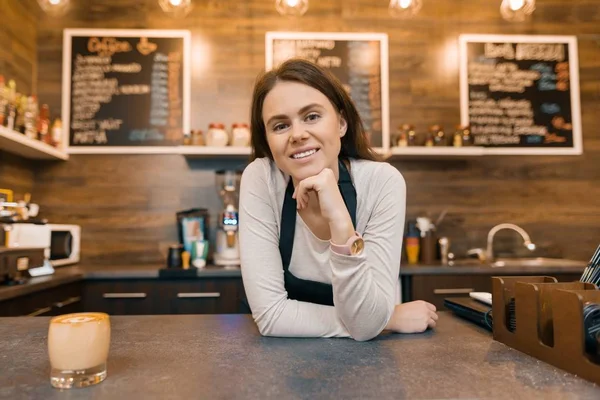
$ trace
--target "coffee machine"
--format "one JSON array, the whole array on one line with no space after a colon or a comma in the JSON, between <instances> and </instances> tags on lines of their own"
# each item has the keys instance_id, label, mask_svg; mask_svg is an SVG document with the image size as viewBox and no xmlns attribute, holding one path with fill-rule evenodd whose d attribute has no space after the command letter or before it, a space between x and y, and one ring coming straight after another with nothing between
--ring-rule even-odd
<instances>
[{"instance_id":1,"label":"coffee machine","mask_svg":"<svg viewBox=\"0 0 600 400\"><path fill-rule=\"evenodd\" d=\"M214 256L214 265L236 267L240 265L239 240L239 215L237 206L239 198L239 188L241 177L241 172L233 170L221 170L216 172L216 183L217 189L223 203L223 209L219 214L218 223L218 227L216 235L216 246Z\"/></svg>"}]
</instances>

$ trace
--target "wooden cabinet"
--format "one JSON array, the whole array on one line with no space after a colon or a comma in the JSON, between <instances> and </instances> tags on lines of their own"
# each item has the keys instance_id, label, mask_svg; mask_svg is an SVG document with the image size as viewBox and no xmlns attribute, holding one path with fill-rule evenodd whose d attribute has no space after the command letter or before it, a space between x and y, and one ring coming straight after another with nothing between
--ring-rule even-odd
<instances>
[{"instance_id":1,"label":"wooden cabinet","mask_svg":"<svg viewBox=\"0 0 600 400\"><path fill-rule=\"evenodd\" d=\"M224 314L249 312L243 304L244 292L241 278L213 278L209 279L172 280L152 279L118 280L91 280L86 282L86 288L84 294L83 306L86 311L105 312L112 315L184 314Z\"/></svg>"},{"instance_id":2,"label":"wooden cabinet","mask_svg":"<svg viewBox=\"0 0 600 400\"><path fill-rule=\"evenodd\" d=\"M80 281L59 286L49 289L14 298L0 303L0 317L15 316L50 316L83 311L82 304L82 285Z\"/></svg>"},{"instance_id":3,"label":"wooden cabinet","mask_svg":"<svg viewBox=\"0 0 600 400\"><path fill-rule=\"evenodd\" d=\"M460 296L467 296L471 291L486 292L492 292L492 286L491 275L413 275L411 276L403 276L403 301L423 300L432 303L439 309L443 309L445 298ZM552 274L559 282L565 282L578 281L582 274Z\"/></svg>"}]
</instances>

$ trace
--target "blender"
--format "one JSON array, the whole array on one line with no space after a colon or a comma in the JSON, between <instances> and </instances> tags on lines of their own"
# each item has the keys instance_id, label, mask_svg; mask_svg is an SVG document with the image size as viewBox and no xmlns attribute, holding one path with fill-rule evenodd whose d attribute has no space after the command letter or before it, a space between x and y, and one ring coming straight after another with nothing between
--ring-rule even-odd
<instances>
[{"instance_id":1,"label":"blender","mask_svg":"<svg viewBox=\"0 0 600 400\"><path fill-rule=\"evenodd\" d=\"M240 265L239 242L239 215L237 206L239 197L239 188L241 177L241 172L234 170L221 170L216 172L216 183L217 189L223 203L223 210L219 213L218 224L218 228L216 234L216 245L214 257L214 264L220 266L225 266L236 267Z\"/></svg>"}]
</instances>

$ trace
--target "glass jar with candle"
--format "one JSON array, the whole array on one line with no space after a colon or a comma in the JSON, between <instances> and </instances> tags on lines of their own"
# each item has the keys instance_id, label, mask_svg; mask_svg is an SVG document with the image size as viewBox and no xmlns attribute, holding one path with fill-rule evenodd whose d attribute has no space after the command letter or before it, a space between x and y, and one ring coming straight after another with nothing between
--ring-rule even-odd
<instances>
[{"instance_id":1,"label":"glass jar with candle","mask_svg":"<svg viewBox=\"0 0 600 400\"><path fill-rule=\"evenodd\" d=\"M463 126L462 131L462 145L465 146L473 146L474 144L474 140L472 135L471 134L470 130L470 126Z\"/></svg>"},{"instance_id":2,"label":"glass jar with candle","mask_svg":"<svg viewBox=\"0 0 600 400\"><path fill-rule=\"evenodd\" d=\"M206 134L206 145L209 146L222 147L228 145L229 139L228 135L225 129L225 125L221 123L210 123L209 128Z\"/></svg>"},{"instance_id":3,"label":"glass jar with candle","mask_svg":"<svg viewBox=\"0 0 600 400\"><path fill-rule=\"evenodd\" d=\"M398 147L415 146L416 144L416 133L413 125L408 124L404 124L400 126L399 135L396 143Z\"/></svg>"},{"instance_id":4,"label":"glass jar with candle","mask_svg":"<svg viewBox=\"0 0 600 400\"><path fill-rule=\"evenodd\" d=\"M433 138L434 146L447 146L447 142L446 138L445 133L442 126L440 125L434 125L430 127L430 133Z\"/></svg>"}]
</instances>

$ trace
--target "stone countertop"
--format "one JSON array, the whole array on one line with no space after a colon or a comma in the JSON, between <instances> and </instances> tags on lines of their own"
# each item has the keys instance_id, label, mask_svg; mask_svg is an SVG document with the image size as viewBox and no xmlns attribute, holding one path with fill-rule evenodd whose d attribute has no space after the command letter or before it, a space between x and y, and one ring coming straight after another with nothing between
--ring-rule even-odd
<instances>
[{"instance_id":1,"label":"stone countertop","mask_svg":"<svg viewBox=\"0 0 600 400\"><path fill-rule=\"evenodd\" d=\"M400 276L415 275L504 275L546 275L571 273L572 274L581 274L586 266L576 267L539 267L517 266L496 267L482 266L446 266L439 264L424 265L426 264L410 265L401 265ZM79 266L87 279L139 278L158 278L158 270L164 267L160 265L133 265L103 265L97 266L85 265ZM205 268L199 269L196 276L200 278L229 277L241 277L240 267L226 268L210 265Z\"/></svg>"},{"instance_id":2,"label":"stone countertop","mask_svg":"<svg viewBox=\"0 0 600 400\"><path fill-rule=\"evenodd\" d=\"M80 267L84 272L85 280L104 279L116 279L120 278L127 279L131 279L158 278L160 269L165 267L157 264L139 265L125 264L123 265L81 265ZM200 278L218 278L241 277L241 272L239 267L221 267L209 265L204 268L196 269L195 277Z\"/></svg>"},{"instance_id":3,"label":"stone countertop","mask_svg":"<svg viewBox=\"0 0 600 400\"><path fill-rule=\"evenodd\" d=\"M25 284L13 286L0 285L0 301L2 301L51 288L68 283L83 280L110 279L158 279L159 271L163 266L157 264L139 265L90 265L81 264L74 266L58 267L53 275L34 278L29 279ZM408 277L416 275L487 275L491 276L508 275L536 275L573 274L581 275L583 268L575 267L568 267L564 268L558 267L502 267L494 268L483 266L457 266L453 267L437 265L411 265L401 267L400 272L401 277ZM217 278L241 278L241 272L239 267L233 268L210 266L197 270L196 278L200 279Z\"/></svg>"},{"instance_id":4,"label":"stone countertop","mask_svg":"<svg viewBox=\"0 0 600 400\"><path fill-rule=\"evenodd\" d=\"M0 398L15 399L116 399L120 398L185 399L197 398L224 399L327 399L332 398L423 399L442 398L465 399L600 399L600 387L494 341L490 333L447 313L441 313L438 327L433 331L415 335L383 334L369 342L357 342L350 339L293 339L261 337L249 315L132 316L111 317L112 330L107 379L101 384L86 388L63 391L52 388L49 381L49 362L47 354L47 334L49 318L0 318Z\"/></svg>"},{"instance_id":5,"label":"stone countertop","mask_svg":"<svg viewBox=\"0 0 600 400\"><path fill-rule=\"evenodd\" d=\"M83 270L77 267L67 267L69 268L57 269L53 275L30 278L23 284L11 286L0 286L0 301L7 300L12 298L29 294L53 288L62 285L82 280L84 276Z\"/></svg>"},{"instance_id":6,"label":"stone countertop","mask_svg":"<svg viewBox=\"0 0 600 400\"><path fill-rule=\"evenodd\" d=\"M569 266L563 267L554 267L508 266L499 267L481 266L447 266L446 265L401 265L400 272L400 276L425 275L488 275L492 276L505 275L541 275L566 274L582 274L585 268L585 263L580 267Z\"/></svg>"}]
</instances>

